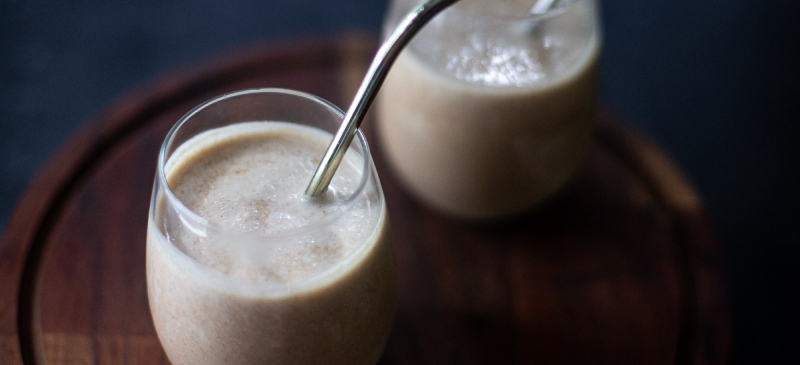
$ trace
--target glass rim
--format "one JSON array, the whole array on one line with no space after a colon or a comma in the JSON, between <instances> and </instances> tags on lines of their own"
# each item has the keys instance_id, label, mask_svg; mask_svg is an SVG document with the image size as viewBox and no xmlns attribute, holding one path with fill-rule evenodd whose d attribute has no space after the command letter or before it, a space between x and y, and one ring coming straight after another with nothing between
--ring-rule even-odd
<instances>
[{"instance_id":1,"label":"glass rim","mask_svg":"<svg viewBox=\"0 0 800 365\"><path fill-rule=\"evenodd\" d=\"M450 9L446 9L445 12L453 12L454 14L465 15L473 17L483 17L490 16L495 19L506 21L517 21L544 20L561 14L565 12L576 3L582 1L592 1L590 0L562 0L559 1L543 14L523 13L523 12L512 14L492 11L487 13L483 12L478 12L470 7L464 6L458 6L464 3L455 3ZM531 1L532 5L536 3L536 1Z\"/></svg>"},{"instance_id":2,"label":"glass rim","mask_svg":"<svg viewBox=\"0 0 800 365\"><path fill-rule=\"evenodd\" d=\"M198 113L211 106L230 98L251 95L281 95L298 97L321 105L343 119L345 114L341 109L332 103L316 95L296 90L281 88L253 88L223 94L208 100L195 107L180 118L167 134L162 144L159 152L156 175L165 195L167 203L176 209L179 216L188 217L193 222L199 222L203 227L205 231L212 230L216 232L227 233L238 235L253 236L262 239L269 240L286 238L306 233L328 225L352 209L370 181L373 173L373 163L369 147L365 137L360 129L356 129L356 136L362 150L362 174L355 190L346 200L338 205L335 211L309 223L301 226L269 233L261 233L237 229L225 226L201 216L186 206L174 193L167 180L165 168L168 160L166 155L178 130L188 121ZM384 197L380 196L379 198L383 204ZM300 124L290 121L291 124Z\"/></svg>"}]
</instances>

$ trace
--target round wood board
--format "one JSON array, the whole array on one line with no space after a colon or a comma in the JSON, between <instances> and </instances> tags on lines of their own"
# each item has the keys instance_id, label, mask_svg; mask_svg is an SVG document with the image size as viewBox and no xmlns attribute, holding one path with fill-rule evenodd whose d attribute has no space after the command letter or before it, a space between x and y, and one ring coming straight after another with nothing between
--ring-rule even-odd
<instances>
[{"instance_id":1,"label":"round wood board","mask_svg":"<svg viewBox=\"0 0 800 365\"><path fill-rule=\"evenodd\" d=\"M555 364L727 364L731 333L716 237L696 193L673 163L648 140L620 124L607 111L599 113L594 146L576 178L549 202L527 215L503 222L479 223L455 220L420 205L403 191L385 164L369 120L364 123L388 202L398 263L399 309L381 364L483 364L522 363ZM75 137L52 158L23 196L0 245L0 364L150 364L169 363L154 332L147 301L144 258L147 214L158 149L169 128L192 107L223 93L252 87L282 87L311 92L346 108L377 47L372 37L349 36L327 41L305 41L250 48L198 68L188 69L160 80L120 100Z\"/></svg>"}]
</instances>

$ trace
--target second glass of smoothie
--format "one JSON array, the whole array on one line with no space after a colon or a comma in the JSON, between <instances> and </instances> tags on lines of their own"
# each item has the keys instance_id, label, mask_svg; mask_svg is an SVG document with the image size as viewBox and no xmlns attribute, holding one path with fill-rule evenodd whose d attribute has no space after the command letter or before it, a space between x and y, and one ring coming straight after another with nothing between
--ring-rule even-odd
<instances>
[{"instance_id":1,"label":"second glass of smoothie","mask_svg":"<svg viewBox=\"0 0 800 365\"><path fill-rule=\"evenodd\" d=\"M359 131L326 193L318 199L309 199L302 194L344 115L341 110L319 98L296 91L258 88L225 95L204 103L183 117L168 135L161 150L152 199L147 237L147 280L150 311L160 340L172 364L374 364L379 358L391 327L396 305L395 263L383 193L364 137Z\"/></svg>"},{"instance_id":2,"label":"second glass of smoothie","mask_svg":"<svg viewBox=\"0 0 800 365\"><path fill-rule=\"evenodd\" d=\"M384 152L397 176L412 193L430 206L460 217L482 219L501 218L529 210L554 194L578 169L590 144L596 103L597 71L601 34L596 0L562 0L554 2L549 11L533 15L539 0L463 0L442 13L420 32L398 58L378 95L379 109L378 127ZM392 29L405 13L417 4L419 0L394 0L385 29Z\"/></svg>"}]
</instances>

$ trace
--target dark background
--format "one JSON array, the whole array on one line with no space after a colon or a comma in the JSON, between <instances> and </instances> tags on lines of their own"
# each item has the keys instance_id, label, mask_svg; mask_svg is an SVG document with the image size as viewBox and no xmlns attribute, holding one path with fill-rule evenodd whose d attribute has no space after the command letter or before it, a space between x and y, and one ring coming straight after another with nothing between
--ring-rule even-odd
<instances>
[{"instance_id":1,"label":"dark background","mask_svg":"<svg viewBox=\"0 0 800 365\"><path fill-rule=\"evenodd\" d=\"M800 8L795 0L674 0L670 1L604 0L602 6L605 28L601 96L620 116L658 141L690 176L706 203L724 248L734 329L733 364L800 364L800 302L799 297L800 211L798 162L800 147ZM105 1L68 2L0 0L0 233L5 227L18 198L41 166L73 132L115 100L156 77L251 44L340 33L355 30L377 33L387 5L385 0L283 0L187 1L152 0L120 3Z\"/></svg>"}]
</instances>

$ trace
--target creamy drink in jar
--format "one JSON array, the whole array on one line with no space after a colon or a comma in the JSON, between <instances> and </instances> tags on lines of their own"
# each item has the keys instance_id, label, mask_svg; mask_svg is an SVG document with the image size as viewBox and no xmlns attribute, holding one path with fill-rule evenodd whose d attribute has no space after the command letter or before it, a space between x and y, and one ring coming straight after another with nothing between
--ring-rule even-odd
<instances>
[{"instance_id":1,"label":"creamy drink in jar","mask_svg":"<svg viewBox=\"0 0 800 365\"><path fill-rule=\"evenodd\" d=\"M389 333L395 309L395 265L383 195L363 135L358 134L326 193L315 199L305 198L303 192L333 136L328 131L336 128L342 112L322 100L306 94L284 90L265 89L240 92L209 101L184 117L168 136L160 157L147 237L147 276L149 301L156 329L170 361L175 364L374 364L379 357Z\"/></svg>"},{"instance_id":2,"label":"creamy drink in jar","mask_svg":"<svg viewBox=\"0 0 800 365\"><path fill-rule=\"evenodd\" d=\"M578 169L590 144L595 111L600 33L595 0L560 0L542 15L531 14L537 0L512 0L494 1L462 0L428 24L397 59L379 94L379 131L382 147L395 173L409 190L427 204L454 215L471 218L499 218L528 210L554 194ZM387 24L389 30L416 0L396 0Z\"/></svg>"}]
</instances>

